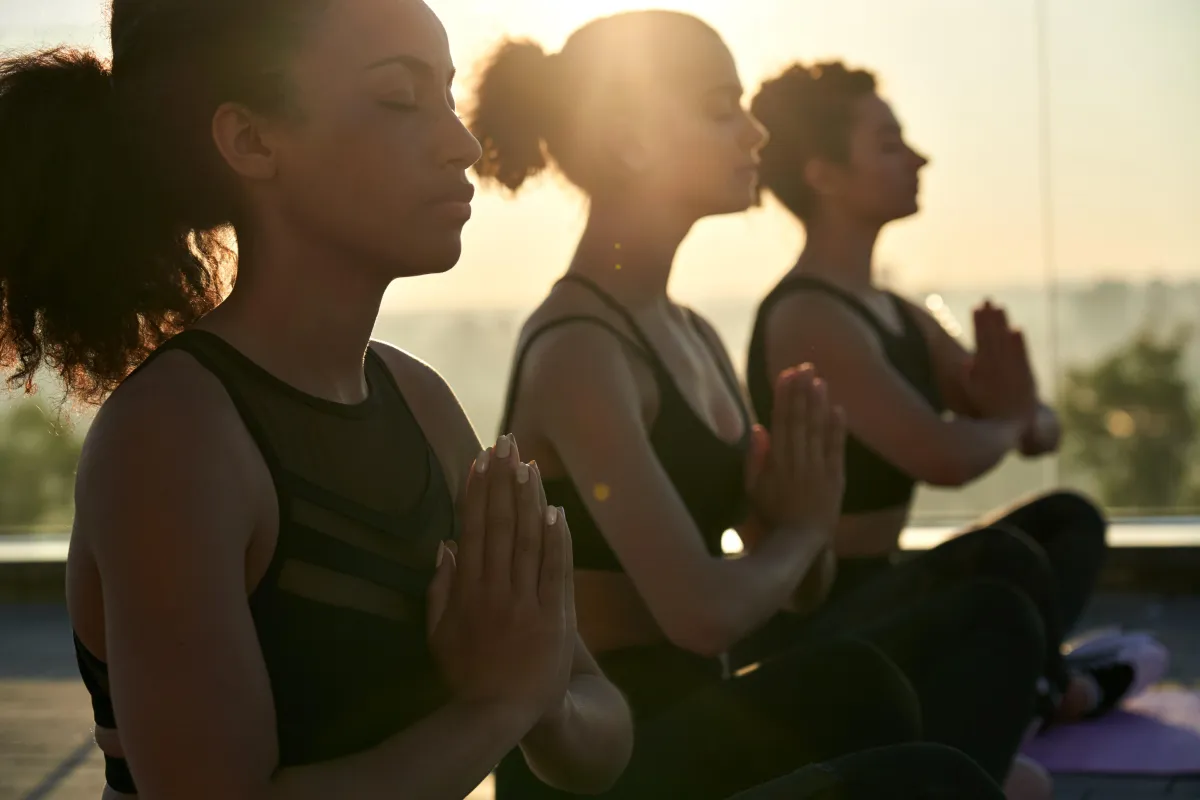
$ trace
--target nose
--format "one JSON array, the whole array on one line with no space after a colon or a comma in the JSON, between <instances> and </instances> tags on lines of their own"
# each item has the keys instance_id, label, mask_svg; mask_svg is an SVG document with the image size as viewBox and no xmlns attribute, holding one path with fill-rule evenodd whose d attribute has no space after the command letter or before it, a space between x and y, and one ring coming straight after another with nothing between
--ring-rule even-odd
<instances>
[{"instance_id":1,"label":"nose","mask_svg":"<svg viewBox=\"0 0 1200 800\"><path fill-rule=\"evenodd\" d=\"M916 168L920 169L926 166L930 163L930 159L924 154L914 149L910 148L916 164Z\"/></svg>"},{"instance_id":2,"label":"nose","mask_svg":"<svg viewBox=\"0 0 1200 800\"><path fill-rule=\"evenodd\" d=\"M465 171L481 159L482 153L481 145L466 127L460 118L451 108L447 116L447 125L443 127L438 136L439 155L442 161L453 168Z\"/></svg>"},{"instance_id":3,"label":"nose","mask_svg":"<svg viewBox=\"0 0 1200 800\"><path fill-rule=\"evenodd\" d=\"M770 133L761 122L748 111L744 112L746 123L744 130L743 143L746 148L752 152L758 152L770 141Z\"/></svg>"}]
</instances>

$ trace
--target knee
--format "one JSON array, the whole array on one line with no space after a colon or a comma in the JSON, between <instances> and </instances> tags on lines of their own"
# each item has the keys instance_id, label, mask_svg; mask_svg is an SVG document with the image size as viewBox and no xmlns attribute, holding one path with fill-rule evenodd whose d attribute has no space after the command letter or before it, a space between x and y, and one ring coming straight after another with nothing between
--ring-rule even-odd
<instances>
[{"instance_id":1,"label":"knee","mask_svg":"<svg viewBox=\"0 0 1200 800\"><path fill-rule=\"evenodd\" d=\"M1094 502L1083 494L1068 490L1059 490L1043 496L1038 502L1046 505L1050 513L1059 523L1063 530L1069 530L1080 540L1081 546L1086 546L1091 550L1102 553L1107 549L1106 537L1108 522L1101 508Z\"/></svg>"},{"instance_id":2,"label":"knee","mask_svg":"<svg viewBox=\"0 0 1200 800\"><path fill-rule=\"evenodd\" d=\"M980 800L987 798L1004 798L1002 791L982 767L965 754L951 747L934 743L911 743L857 753L837 760L829 765L848 789L855 789L848 794L866 797L923 797L927 796L968 797Z\"/></svg>"},{"instance_id":3,"label":"knee","mask_svg":"<svg viewBox=\"0 0 1200 800\"><path fill-rule=\"evenodd\" d=\"M829 690L836 686L845 687L850 696L838 701L847 712L852 708L862 709L861 722L872 730L872 741L864 746L873 746L916 741L921 738L921 720L920 701L914 688L900 667L875 646L859 639L843 638L832 645L824 655L823 662L830 678L824 685Z\"/></svg>"},{"instance_id":4,"label":"knee","mask_svg":"<svg viewBox=\"0 0 1200 800\"><path fill-rule=\"evenodd\" d=\"M997 525L967 534L971 539L973 552L971 577L996 579L1011 582L1035 598L1042 597L1051 590L1054 581L1052 565L1044 548L1034 539L1018 529Z\"/></svg>"},{"instance_id":5,"label":"knee","mask_svg":"<svg viewBox=\"0 0 1200 800\"><path fill-rule=\"evenodd\" d=\"M1035 677L1040 674L1046 654L1046 629L1038 608L1026 593L1009 583L995 580L977 580L963 587L954 600L963 613L963 624L966 629L995 640L1008 655L1006 660L1015 668L1022 668Z\"/></svg>"}]
</instances>

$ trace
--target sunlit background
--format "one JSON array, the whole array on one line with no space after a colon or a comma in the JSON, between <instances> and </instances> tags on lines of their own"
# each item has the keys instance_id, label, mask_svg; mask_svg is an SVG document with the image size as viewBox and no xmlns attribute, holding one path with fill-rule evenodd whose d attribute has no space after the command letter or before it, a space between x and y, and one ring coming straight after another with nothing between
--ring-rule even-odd
<instances>
[{"instance_id":1,"label":"sunlit background","mask_svg":"<svg viewBox=\"0 0 1200 800\"><path fill-rule=\"evenodd\" d=\"M962 518L1058 480L1095 490L1112 508L1133 513L1184 513L1200 505L1200 477L1191 471L1192 440L1175 421L1195 419L1190 396L1200 378L1200 359L1188 333L1171 340L1176 324L1196 320L1200 304L1200 3L1196 0L666 0L655 5L695 12L726 36L749 92L790 61L837 58L876 70L912 142L933 158L922 182L922 214L886 231L880 262L889 283L926 303L950 329L968 322L970 305L988 293L1006 303L1030 335L1044 388L1069 403L1076 433L1062 459L1045 464L1010 463L967 492L923 494L921 516ZM403 282L391 291L377 333L433 362L454 385L482 436L494 435L516 328L567 262L586 212L581 196L550 176L515 200L484 191L467 231L463 261L451 274ZM713 318L741 366L755 302L793 261L802 235L778 207L771 203L751 213L702 222L681 252L672 290ZM532 37L556 49L571 31L593 16L642 6L634 0L434 0L464 79L457 94L468 105L476 64L502 36ZM0 0L0 47L8 49L67 42L107 49L104 8L99 0ZM69 517L69 507L46 507L32 524L55 526ZM1140 478L1123 472L1140 463L1177 466ZM1185 385L1185 400L1167 398L1172 380ZM1132 376L1129 365L1148 363L1159 371ZM47 427L44 417L29 413L28 425ZM1160 336L1139 343L1143 330Z\"/></svg>"}]
</instances>

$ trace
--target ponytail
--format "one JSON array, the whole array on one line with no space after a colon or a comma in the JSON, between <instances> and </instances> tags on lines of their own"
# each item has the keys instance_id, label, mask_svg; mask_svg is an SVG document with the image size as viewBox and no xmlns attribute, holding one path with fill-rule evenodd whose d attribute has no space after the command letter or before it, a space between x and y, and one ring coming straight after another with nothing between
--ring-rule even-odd
<instances>
[{"instance_id":1,"label":"ponytail","mask_svg":"<svg viewBox=\"0 0 1200 800\"><path fill-rule=\"evenodd\" d=\"M468 127L482 145L483 157L473 168L481 178L496 182L515 192L529 179L539 174L548 166L547 137L552 135L559 98L551 78L551 63L556 57L546 53L539 44L529 41L505 40L488 59L476 90L476 102Z\"/></svg>"},{"instance_id":2,"label":"ponytail","mask_svg":"<svg viewBox=\"0 0 1200 800\"><path fill-rule=\"evenodd\" d=\"M58 49L0 61L0 291L0 367L12 372L9 385L33 392L35 373L45 366L58 371L69 394L93 403L107 394L160 343L213 307L218 297L212 268L217 247L212 237L194 237L166 214L125 152L109 66L89 51Z\"/></svg>"}]
</instances>

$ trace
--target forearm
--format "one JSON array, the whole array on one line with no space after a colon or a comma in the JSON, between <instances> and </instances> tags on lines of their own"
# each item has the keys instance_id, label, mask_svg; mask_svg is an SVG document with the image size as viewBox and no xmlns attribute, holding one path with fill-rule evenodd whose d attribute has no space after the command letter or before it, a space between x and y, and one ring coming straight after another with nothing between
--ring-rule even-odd
<instances>
[{"instance_id":1,"label":"forearm","mask_svg":"<svg viewBox=\"0 0 1200 800\"><path fill-rule=\"evenodd\" d=\"M928 483L941 486L961 486L983 475L997 465L1006 454L1018 447L1026 424L1020 420L955 418L945 423L947 429L945 438L941 443L940 454L936 455L937 463L930 466L927 475L914 476Z\"/></svg>"},{"instance_id":2,"label":"forearm","mask_svg":"<svg viewBox=\"0 0 1200 800\"><path fill-rule=\"evenodd\" d=\"M334 797L354 797L358 800L399 800L403 798L462 800L482 782L506 753L515 746L533 723L528 715L515 709L480 705L452 704L441 708L420 722L395 735L369 751L320 764L284 769L275 776L265 800L327 800Z\"/></svg>"},{"instance_id":3,"label":"forearm","mask_svg":"<svg viewBox=\"0 0 1200 800\"><path fill-rule=\"evenodd\" d=\"M628 707L618 689L600 675L580 674L574 676L559 712L548 716L536 725L520 743L530 769L543 781L561 790L578 794L594 794L606 790L618 779L628 763L633 747L633 725Z\"/></svg>"},{"instance_id":4,"label":"forearm","mask_svg":"<svg viewBox=\"0 0 1200 800\"><path fill-rule=\"evenodd\" d=\"M736 578L729 582L729 597L721 601L732 617L730 621L731 637L734 642L755 630L788 604L801 581L818 564L822 552L830 542L827 533L778 528L764 534L753 549L741 558L723 563Z\"/></svg>"},{"instance_id":5,"label":"forearm","mask_svg":"<svg viewBox=\"0 0 1200 800\"><path fill-rule=\"evenodd\" d=\"M1061 425L1057 414L1051 407L1040 403L1022 436L1020 446L1022 454L1031 457L1047 454L1057 450L1061 439Z\"/></svg>"}]
</instances>

